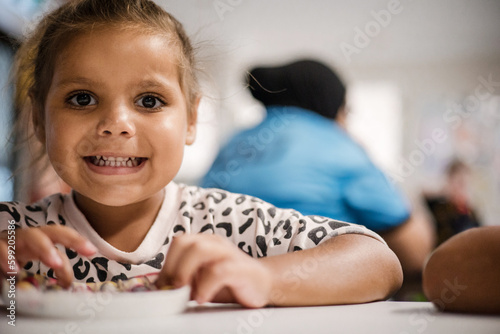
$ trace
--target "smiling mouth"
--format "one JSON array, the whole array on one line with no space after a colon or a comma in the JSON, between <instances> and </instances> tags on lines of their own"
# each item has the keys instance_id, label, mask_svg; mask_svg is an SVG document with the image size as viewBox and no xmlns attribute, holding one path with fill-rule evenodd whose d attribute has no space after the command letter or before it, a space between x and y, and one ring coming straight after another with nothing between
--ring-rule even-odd
<instances>
[{"instance_id":1,"label":"smiling mouth","mask_svg":"<svg viewBox=\"0 0 500 334\"><path fill-rule=\"evenodd\" d=\"M106 166L113 167L136 167L142 164L148 158L136 157L113 157L101 156L89 156L84 158L89 161L89 162L96 166L102 167Z\"/></svg>"}]
</instances>

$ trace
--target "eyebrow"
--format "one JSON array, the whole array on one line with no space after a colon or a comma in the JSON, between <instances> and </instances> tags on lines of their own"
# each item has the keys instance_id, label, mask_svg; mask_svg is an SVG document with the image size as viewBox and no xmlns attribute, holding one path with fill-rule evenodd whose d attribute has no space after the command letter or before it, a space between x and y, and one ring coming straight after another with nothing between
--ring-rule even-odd
<instances>
[{"instance_id":1,"label":"eyebrow","mask_svg":"<svg viewBox=\"0 0 500 334\"><path fill-rule=\"evenodd\" d=\"M164 86L158 82L154 80L145 80L140 82L139 87L144 88L154 88Z\"/></svg>"},{"instance_id":2,"label":"eyebrow","mask_svg":"<svg viewBox=\"0 0 500 334\"><path fill-rule=\"evenodd\" d=\"M56 83L56 87L65 87L70 86L75 84L79 85L98 86L102 86L102 83L85 77L75 77L61 80ZM155 89L162 88L173 89L174 86L173 83L168 80L147 79L142 81L137 85L142 89Z\"/></svg>"},{"instance_id":3,"label":"eyebrow","mask_svg":"<svg viewBox=\"0 0 500 334\"><path fill-rule=\"evenodd\" d=\"M99 82L97 82L91 79L83 77L74 77L76 78L65 79L60 81L56 83L56 86L60 87L62 86L63 87L68 86L74 84L95 85L99 85Z\"/></svg>"},{"instance_id":4,"label":"eyebrow","mask_svg":"<svg viewBox=\"0 0 500 334\"><path fill-rule=\"evenodd\" d=\"M141 89L160 88L165 88L169 89L173 88L172 83L168 80L160 80L162 81L148 79L140 82L138 85Z\"/></svg>"},{"instance_id":5,"label":"eyebrow","mask_svg":"<svg viewBox=\"0 0 500 334\"><path fill-rule=\"evenodd\" d=\"M167 99L173 99L175 96L176 86L174 82L165 78L154 78L152 79L145 79L138 83L137 87L138 87L142 90L146 91L150 90L155 91L160 91L164 94Z\"/></svg>"}]
</instances>

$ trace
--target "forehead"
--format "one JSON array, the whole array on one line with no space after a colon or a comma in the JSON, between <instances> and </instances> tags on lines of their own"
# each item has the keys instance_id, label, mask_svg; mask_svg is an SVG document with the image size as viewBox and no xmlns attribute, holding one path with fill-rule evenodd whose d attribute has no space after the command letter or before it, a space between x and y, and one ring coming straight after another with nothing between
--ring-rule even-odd
<instances>
[{"instance_id":1,"label":"forehead","mask_svg":"<svg viewBox=\"0 0 500 334\"><path fill-rule=\"evenodd\" d=\"M156 78L169 81L179 81L179 50L166 35L143 33L139 31L128 29L113 28L111 29L101 29L78 34L69 39L62 47L60 53L56 56L54 68L53 85L61 80L67 80L72 77L91 77L96 80L103 79L114 79L118 81L130 81Z\"/></svg>"}]
</instances>

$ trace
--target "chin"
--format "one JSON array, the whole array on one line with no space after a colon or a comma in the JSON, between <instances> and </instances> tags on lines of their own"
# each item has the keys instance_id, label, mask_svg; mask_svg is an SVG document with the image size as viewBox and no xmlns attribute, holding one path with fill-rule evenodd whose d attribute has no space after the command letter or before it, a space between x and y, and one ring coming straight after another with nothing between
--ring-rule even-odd
<instances>
[{"instance_id":1,"label":"chin","mask_svg":"<svg viewBox=\"0 0 500 334\"><path fill-rule=\"evenodd\" d=\"M81 195L89 200L101 205L113 207L120 207L125 206L139 202L144 199L143 196L134 196L134 192L129 189L109 190L110 189L100 191L99 189L95 189L90 191L85 191L79 192Z\"/></svg>"},{"instance_id":2,"label":"chin","mask_svg":"<svg viewBox=\"0 0 500 334\"><path fill-rule=\"evenodd\" d=\"M129 200L129 201L121 199L119 200L111 198L106 198L102 199L94 200L98 203L105 206L112 207L122 207L139 202L137 201Z\"/></svg>"}]
</instances>

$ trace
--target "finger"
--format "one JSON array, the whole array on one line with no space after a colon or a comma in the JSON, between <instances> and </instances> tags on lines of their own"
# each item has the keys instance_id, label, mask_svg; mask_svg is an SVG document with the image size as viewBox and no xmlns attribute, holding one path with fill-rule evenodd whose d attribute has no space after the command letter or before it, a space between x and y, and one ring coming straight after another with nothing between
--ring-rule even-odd
<instances>
[{"instance_id":1,"label":"finger","mask_svg":"<svg viewBox=\"0 0 500 334\"><path fill-rule=\"evenodd\" d=\"M195 235L183 235L174 238L171 246L168 252L164 267L156 283L159 288L170 283L177 287L185 285L192 282L194 276L197 270L207 262L219 260L231 253L229 249L234 247L234 245L217 235L208 235L199 234Z\"/></svg>"},{"instance_id":2,"label":"finger","mask_svg":"<svg viewBox=\"0 0 500 334\"><path fill-rule=\"evenodd\" d=\"M228 261L215 262L204 267L200 271L197 278L194 299L200 303L214 301L223 291L227 300L227 290L232 298L232 302L236 302L246 307L253 308L263 307L268 303L268 299L271 289L271 280L270 273L251 258L251 261L234 258Z\"/></svg>"},{"instance_id":3,"label":"finger","mask_svg":"<svg viewBox=\"0 0 500 334\"><path fill-rule=\"evenodd\" d=\"M190 246L189 245L193 242L193 238L189 235L184 235L180 236L172 238L172 243L169 249L166 257L165 266L165 274L170 277L175 272L175 268L177 267L185 248Z\"/></svg>"},{"instance_id":4,"label":"finger","mask_svg":"<svg viewBox=\"0 0 500 334\"><path fill-rule=\"evenodd\" d=\"M63 262L63 264L60 268L54 269L54 273L58 281L58 284L65 288L69 288L73 280L73 271L69 260L66 255L61 250L57 249L58 252Z\"/></svg>"},{"instance_id":5,"label":"finger","mask_svg":"<svg viewBox=\"0 0 500 334\"><path fill-rule=\"evenodd\" d=\"M182 253L182 250L190 239L188 235L183 235L181 236L177 236L173 238L171 245L168 250L164 264L155 283L158 288L160 288L164 286L173 284L172 277L180 257Z\"/></svg>"},{"instance_id":6,"label":"finger","mask_svg":"<svg viewBox=\"0 0 500 334\"><path fill-rule=\"evenodd\" d=\"M236 302L230 289L226 286L217 292L217 293L211 300L211 302L218 303L234 303Z\"/></svg>"},{"instance_id":7,"label":"finger","mask_svg":"<svg viewBox=\"0 0 500 334\"><path fill-rule=\"evenodd\" d=\"M213 262L199 269L199 270L196 276L195 285L193 289L194 292L192 297L200 304L212 301L216 294L224 288L232 278L232 274L228 266L228 262L220 261L222 262Z\"/></svg>"},{"instance_id":8,"label":"finger","mask_svg":"<svg viewBox=\"0 0 500 334\"><path fill-rule=\"evenodd\" d=\"M154 283L156 287L160 289L166 286L170 286L173 285L170 279L165 273L162 269L159 274L158 277Z\"/></svg>"},{"instance_id":9,"label":"finger","mask_svg":"<svg viewBox=\"0 0 500 334\"><path fill-rule=\"evenodd\" d=\"M228 290L233 297L233 302L235 301L246 307L255 308L264 306L266 303L265 295L267 288L259 289L264 282L254 279L249 278L254 274L251 272L245 272L249 269L244 264L233 261L222 261L211 264L201 269L197 280L196 293L193 297L200 304L207 302L214 301L214 298L223 290Z\"/></svg>"},{"instance_id":10,"label":"finger","mask_svg":"<svg viewBox=\"0 0 500 334\"><path fill-rule=\"evenodd\" d=\"M18 246L16 249L17 260L20 261L40 260L46 265L52 268L58 268L63 265L63 261L51 239L39 228L28 228L19 231L17 241Z\"/></svg>"},{"instance_id":11,"label":"finger","mask_svg":"<svg viewBox=\"0 0 500 334\"><path fill-rule=\"evenodd\" d=\"M178 282L174 282L177 270L182 264L183 258L187 249L194 243L199 239L200 235L186 235L188 234L183 235L174 237L171 245L168 251L165 262L164 266L155 284L159 287L166 285L174 285L175 287L179 287L183 285L182 283Z\"/></svg>"},{"instance_id":12,"label":"finger","mask_svg":"<svg viewBox=\"0 0 500 334\"><path fill-rule=\"evenodd\" d=\"M192 282L195 274L199 270L204 266L210 263L222 260L230 256L231 250L227 248L227 246L218 242L214 239L210 238L202 238L190 244L189 246L184 248L182 258L178 263L173 274L173 281L175 286L182 286Z\"/></svg>"},{"instance_id":13,"label":"finger","mask_svg":"<svg viewBox=\"0 0 500 334\"><path fill-rule=\"evenodd\" d=\"M249 281L244 282L242 281L231 280L227 282L227 287L231 293L234 297L235 301L245 307L252 308L258 308L266 306L269 302L270 286L263 287L256 281L253 282Z\"/></svg>"},{"instance_id":14,"label":"finger","mask_svg":"<svg viewBox=\"0 0 500 334\"><path fill-rule=\"evenodd\" d=\"M82 236L75 230L72 229L65 226L57 225L51 225L49 226L44 226L39 228L55 243L60 244L68 248L74 249L76 251L80 254L86 256L91 256L98 250L92 243Z\"/></svg>"}]
</instances>

